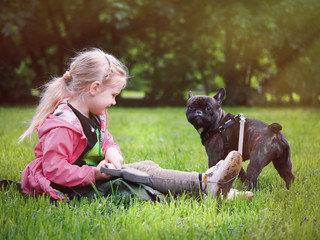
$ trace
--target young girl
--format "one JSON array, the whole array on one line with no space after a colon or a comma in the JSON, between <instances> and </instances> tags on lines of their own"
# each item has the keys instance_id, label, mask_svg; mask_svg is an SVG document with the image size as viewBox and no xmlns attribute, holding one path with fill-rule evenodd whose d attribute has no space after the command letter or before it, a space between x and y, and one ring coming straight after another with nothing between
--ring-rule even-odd
<instances>
[{"instance_id":1,"label":"young girl","mask_svg":"<svg viewBox=\"0 0 320 240\"><path fill-rule=\"evenodd\" d=\"M22 174L22 189L24 193L40 195L46 193L54 199L63 199L67 194L69 197L82 196L91 198L97 195L91 184L97 185L99 195L107 196L111 193L110 188L113 184L119 186L127 183L123 181L119 184L119 180L100 171L102 166L113 169L119 169L127 167L135 168L148 173L150 177L149 190L155 189L165 194L169 192L179 193L183 191L210 194L217 196L222 193L225 197L230 190L231 185L241 169L241 155L235 151L230 153L224 161L220 161L216 166L209 169L206 173L186 172L162 169L156 164L150 161L139 162L125 165L118 144L114 143L113 138L107 130L107 113L106 108L116 104L115 98L126 85L128 74L125 66L113 56L98 49L91 49L79 53L72 60L69 70L60 78L55 78L47 84L29 128L20 138L20 142L34 131L38 131L39 140L35 147L35 160L28 164ZM234 196L237 192L233 191L230 197Z\"/></svg>"}]
</instances>

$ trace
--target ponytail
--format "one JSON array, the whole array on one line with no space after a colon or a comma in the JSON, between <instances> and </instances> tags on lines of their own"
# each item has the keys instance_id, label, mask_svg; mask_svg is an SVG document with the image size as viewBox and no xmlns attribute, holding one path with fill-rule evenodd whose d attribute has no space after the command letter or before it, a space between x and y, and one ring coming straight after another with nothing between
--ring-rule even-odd
<instances>
[{"instance_id":1,"label":"ponytail","mask_svg":"<svg viewBox=\"0 0 320 240\"><path fill-rule=\"evenodd\" d=\"M25 139L29 135L31 135L36 128L43 123L47 116L54 111L58 104L66 97L70 96L70 92L67 87L66 80L68 80L65 76L58 78L53 78L49 83L45 84L43 93L40 99L40 102L36 110L36 112L32 120L28 129L20 136L18 141L19 143Z\"/></svg>"}]
</instances>

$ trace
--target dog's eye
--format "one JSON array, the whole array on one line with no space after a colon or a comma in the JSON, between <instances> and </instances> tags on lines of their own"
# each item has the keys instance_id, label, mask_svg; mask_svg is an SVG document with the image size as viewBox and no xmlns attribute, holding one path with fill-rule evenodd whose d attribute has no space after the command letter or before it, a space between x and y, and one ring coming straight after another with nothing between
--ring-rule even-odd
<instances>
[{"instance_id":1,"label":"dog's eye","mask_svg":"<svg viewBox=\"0 0 320 240\"><path fill-rule=\"evenodd\" d=\"M212 108L209 106L207 106L207 110L210 111Z\"/></svg>"}]
</instances>

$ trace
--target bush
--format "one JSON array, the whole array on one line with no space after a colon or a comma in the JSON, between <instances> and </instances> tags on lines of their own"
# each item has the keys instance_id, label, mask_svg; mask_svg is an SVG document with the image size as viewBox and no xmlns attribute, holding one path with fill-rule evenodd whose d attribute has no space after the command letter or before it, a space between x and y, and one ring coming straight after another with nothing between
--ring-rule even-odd
<instances>
[{"instance_id":1,"label":"bush","mask_svg":"<svg viewBox=\"0 0 320 240\"><path fill-rule=\"evenodd\" d=\"M0 89L0 104L6 104L29 103L34 102L34 98L31 94L29 87L25 81L16 73L14 68L9 63L2 61L0 61L0 70L1 74Z\"/></svg>"}]
</instances>

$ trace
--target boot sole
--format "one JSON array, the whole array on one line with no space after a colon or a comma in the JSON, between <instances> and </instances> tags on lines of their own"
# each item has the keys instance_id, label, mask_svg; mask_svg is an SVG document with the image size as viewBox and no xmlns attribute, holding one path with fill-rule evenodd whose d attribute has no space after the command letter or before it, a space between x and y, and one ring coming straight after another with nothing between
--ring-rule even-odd
<instances>
[{"instance_id":1,"label":"boot sole","mask_svg":"<svg viewBox=\"0 0 320 240\"><path fill-rule=\"evenodd\" d=\"M228 198L229 200L233 200L240 197L241 198L242 198L250 202L251 202L254 195L253 192L247 191L239 191L234 189L233 193L230 189L230 192L228 194Z\"/></svg>"}]
</instances>

